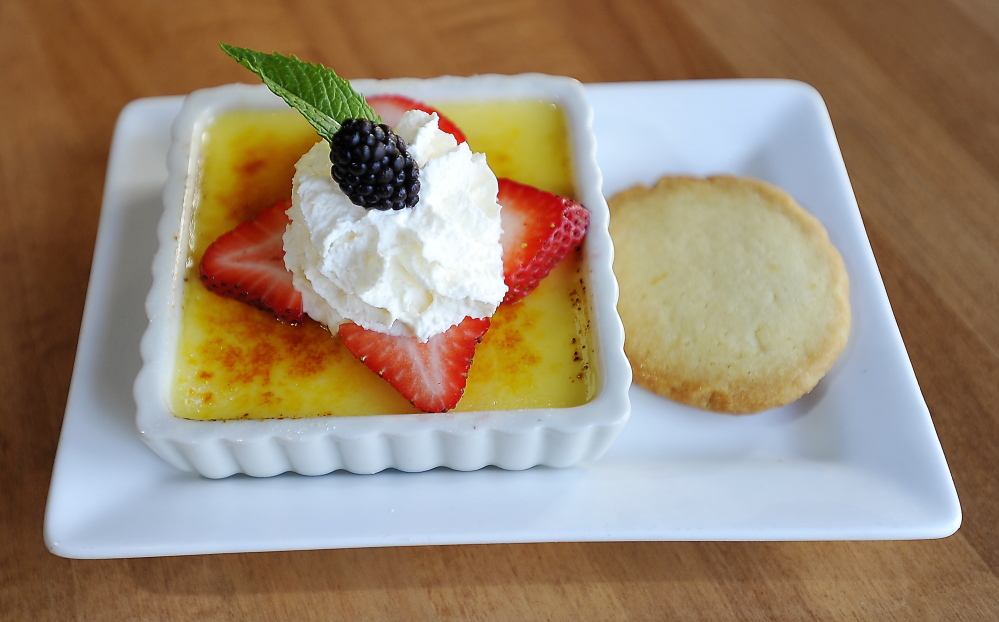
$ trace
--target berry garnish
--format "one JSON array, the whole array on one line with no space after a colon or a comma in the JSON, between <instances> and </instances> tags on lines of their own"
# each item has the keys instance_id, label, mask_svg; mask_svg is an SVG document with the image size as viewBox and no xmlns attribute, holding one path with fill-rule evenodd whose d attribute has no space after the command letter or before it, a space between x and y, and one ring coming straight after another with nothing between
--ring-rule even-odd
<instances>
[{"instance_id":1,"label":"berry garnish","mask_svg":"<svg viewBox=\"0 0 999 622\"><path fill-rule=\"evenodd\" d=\"M375 123L366 119L345 119L331 142L332 177L352 202L367 209L396 210L414 206L417 202L420 187L419 170L408 151L404 140L394 133L388 125Z\"/></svg>"},{"instance_id":2,"label":"berry garnish","mask_svg":"<svg viewBox=\"0 0 999 622\"><path fill-rule=\"evenodd\" d=\"M574 248L578 247L586 233L590 218L589 211L582 205L576 202L509 179L499 178L498 202L502 207L501 213L503 233L501 237L503 248L504 276L508 291L504 299L505 304L515 302L533 291L541 280Z\"/></svg>"},{"instance_id":3,"label":"berry garnish","mask_svg":"<svg viewBox=\"0 0 999 622\"><path fill-rule=\"evenodd\" d=\"M206 288L222 296L235 299L271 313L280 320L294 324L302 321L305 317L301 294L293 287L292 274L285 266L282 235L290 221L286 213L291 204L291 200L282 200L261 211L253 219L244 222L218 238L205 250L200 265L200 277Z\"/></svg>"},{"instance_id":4,"label":"berry garnish","mask_svg":"<svg viewBox=\"0 0 999 622\"><path fill-rule=\"evenodd\" d=\"M466 317L462 322L422 343L415 337L388 335L365 329L353 323L342 324L339 328L339 335L347 349L370 369L385 380L416 407L426 412L444 412L455 407L463 394L475 349L490 325L490 318L477 319Z\"/></svg>"},{"instance_id":5,"label":"berry garnish","mask_svg":"<svg viewBox=\"0 0 999 622\"><path fill-rule=\"evenodd\" d=\"M439 117L438 126L441 130L451 134L455 137L458 143L466 142L465 135L452 121L443 115L439 111L425 103L399 95L391 94L375 95L365 97L367 102L381 118L382 122L392 127L397 126L403 115L410 110L420 110L432 114L436 113Z\"/></svg>"},{"instance_id":6,"label":"berry garnish","mask_svg":"<svg viewBox=\"0 0 999 622\"><path fill-rule=\"evenodd\" d=\"M372 130L349 129L338 140L344 125L357 120L380 123L379 116L366 101L349 83L324 66L301 61L293 56L285 56L277 53L267 54L248 49L220 44L226 53L259 76L267 87L301 113L331 146L331 159L335 171L338 164L342 164L341 173L346 182L338 181L352 202L365 208L398 209L415 205L418 199L418 167L408 155L404 141L389 130L385 138L376 139L367 145ZM390 181L382 181L384 158L389 158L388 163L397 175ZM345 142L351 147L366 144L368 152L361 146L359 152L341 148ZM399 151L397 155L384 155L382 149ZM396 170L395 164L399 153L404 159Z\"/></svg>"}]
</instances>

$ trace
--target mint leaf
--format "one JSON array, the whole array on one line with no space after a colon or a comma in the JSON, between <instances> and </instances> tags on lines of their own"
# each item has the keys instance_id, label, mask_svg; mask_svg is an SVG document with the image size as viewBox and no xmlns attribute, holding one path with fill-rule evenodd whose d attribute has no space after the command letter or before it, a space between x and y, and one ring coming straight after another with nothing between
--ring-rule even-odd
<instances>
[{"instance_id":1,"label":"mint leaf","mask_svg":"<svg viewBox=\"0 0 999 622\"><path fill-rule=\"evenodd\" d=\"M268 54L220 43L221 48L231 57L259 76L267 87L300 112L315 128L322 137L330 142L344 120L350 118L365 118L375 121L380 121L379 117L366 102L363 96L353 90L349 82L339 77L331 70L322 65L309 63L292 56L285 56L278 53Z\"/></svg>"}]
</instances>

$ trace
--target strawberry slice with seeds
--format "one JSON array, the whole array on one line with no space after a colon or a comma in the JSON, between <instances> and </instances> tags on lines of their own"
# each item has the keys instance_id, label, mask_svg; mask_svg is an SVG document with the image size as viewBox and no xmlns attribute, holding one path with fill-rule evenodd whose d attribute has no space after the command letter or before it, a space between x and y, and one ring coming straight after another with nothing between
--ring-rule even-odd
<instances>
[{"instance_id":1,"label":"strawberry slice with seeds","mask_svg":"<svg viewBox=\"0 0 999 622\"><path fill-rule=\"evenodd\" d=\"M427 412L444 412L456 406L463 393L475 349L490 325L490 318L467 318L443 333L430 338L426 343L420 343L416 337L388 335L365 329L353 323L341 324L338 332L346 348L370 369L384 379L416 407Z\"/></svg>"},{"instance_id":2,"label":"strawberry slice with seeds","mask_svg":"<svg viewBox=\"0 0 999 622\"><path fill-rule=\"evenodd\" d=\"M579 246L589 225L590 214L587 208L572 200L505 178L499 178L498 202L501 206L504 275L508 290L503 303L516 302L534 290L542 279L573 249Z\"/></svg>"},{"instance_id":3,"label":"strawberry slice with seeds","mask_svg":"<svg viewBox=\"0 0 999 622\"><path fill-rule=\"evenodd\" d=\"M439 116L438 128L453 135L459 144L466 141L464 134L453 122L434 108L425 103L399 95L391 94L375 95L366 97L366 101L378 115L382 118L382 122L394 128L399 122L404 114L411 110L419 110L429 113L435 113Z\"/></svg>"},{"instance_id":4,"label":"strawberry slice with seeds","mask_svg":"<svg viewBox=\"0 0 999 622\"><path fill-rule=\"evenodd\" d=\"M235 299L271 313L279 320L293 324L301 322L305 317L301 294L293 287L292 274L285 266L282 235L290 221L286 213L292 201L286 198L260 211L253 219L242 223L232 230L222 235L207 248L200 263L200 277L206 288L222 296Z\"/></svg>"}]
</instances>

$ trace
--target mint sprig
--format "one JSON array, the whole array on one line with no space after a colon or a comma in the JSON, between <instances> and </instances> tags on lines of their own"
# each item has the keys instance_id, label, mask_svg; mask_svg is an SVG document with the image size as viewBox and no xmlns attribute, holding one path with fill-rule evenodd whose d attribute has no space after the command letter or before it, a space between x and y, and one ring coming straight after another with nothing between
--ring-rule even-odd
<instances>
[{"instance_id":1,"label":"mint sprig","mask_svg":"<svg viewBox=\"0 0 999 622\"><path fill-rule=\"evenodd\" d=\"M363 96L356 92L347 81L339 77L331 70L321 65L302 61L294 56L285 56L278 53L268 54L220 43L222 50L245 67L257 74L268 88L301 113L327 141L331 141L334 134L338 131L343 120L350 118L364 118L380 122L380 118L366 102Z\"/></svg>"}]
</instances>

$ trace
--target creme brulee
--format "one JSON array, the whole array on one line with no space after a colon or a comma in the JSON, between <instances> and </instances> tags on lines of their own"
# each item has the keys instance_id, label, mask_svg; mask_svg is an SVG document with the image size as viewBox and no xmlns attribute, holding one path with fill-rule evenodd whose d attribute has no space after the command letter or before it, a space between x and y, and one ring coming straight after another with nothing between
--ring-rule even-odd
<instances>
[{"instance_id":1,"label":"creme brulee","mask_svg":"<svg viewBox=\"0 0 999 622\"><path fill-rule=\"evenodd\" d=\"M290 195L295 162L319 138L297 111L239 111L222 114L209 127L203 147L199 195L194 216L183 302L183 317L172 394L172 408L175 416L191 419L270 418L414 413L418 411L385 382L354 358L330 332L311 319L296 327L280 323L269 314L207 291L198 280L197 267L204 249L219 236L273 202ZM592 399L596 386L580 254L572 252L531 294L519 303L500 307L475 355L464 395L455 411L498 410L578 406ZM504 102L438 105L463 130L473 151L485 152L493 172L564 196L575 195L564 115L553 104L539 101Z\"/></svg>"}]
</instances>

